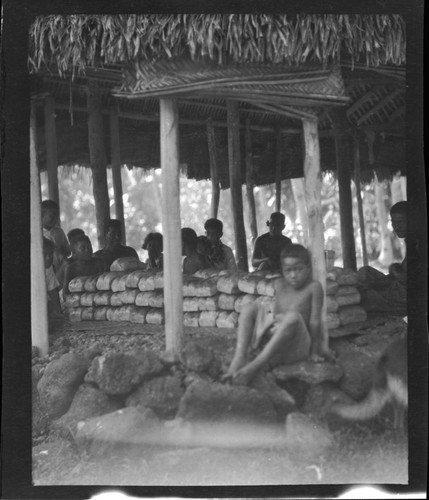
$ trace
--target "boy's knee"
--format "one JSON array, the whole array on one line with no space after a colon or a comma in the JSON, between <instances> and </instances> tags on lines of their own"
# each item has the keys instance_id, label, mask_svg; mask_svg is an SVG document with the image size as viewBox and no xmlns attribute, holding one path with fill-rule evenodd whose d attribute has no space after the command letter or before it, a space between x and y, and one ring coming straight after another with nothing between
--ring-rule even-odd
<instances>
[{"instance_id":1,"label":"boy's knee","mask_svg":"<svg viewBox=\"0 0 429 500\"><path fill-rule=\"evenodd\" d=\"M240 322L250 320L256 320L258 309L257 305L254 303L249 303L244 306L241 311L240 314L239 320Z\"/></svg>"}]
</instances>

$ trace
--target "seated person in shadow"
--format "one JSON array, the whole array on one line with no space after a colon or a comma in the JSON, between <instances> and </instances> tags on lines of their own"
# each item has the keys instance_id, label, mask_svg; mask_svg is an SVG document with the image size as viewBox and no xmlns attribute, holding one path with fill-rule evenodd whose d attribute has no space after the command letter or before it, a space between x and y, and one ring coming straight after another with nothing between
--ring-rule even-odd
<instances>
[{"instance_id":1,"label":"seated person in shadow","mask_svg":"<svg viewBox=\"0 0 429 500\"><path fill-rule=\"evenodd\" d=\"M62 288L64 282L64 278L65 270L67 264L73 261L73 254L65 260L61 265L60 269L57 271L56 276ZM80 228L76 228L71 230L67 233L67 237L70 244L70 249L73 239L79 236L84 236L85 232L81 229Z\"/></svg>"},{"instance_id":2,"label":"seated person in shadow","mask_svg":"<svg viewBox=\"0 0 429 500\"><path fill-rule=\"evenodd\" d=\"M79 276L90 276L102 273L104 269L102 260L93 256L92 245L87 235L80 235L73 238L71 244L73 260L66 265L64 276L63 293L63 297L70 293L68 287L69 284L72 279Z\"/></svg>"},{"instance_id":3,"label":"seated person in shadow","mask_svg":"<svg viewBox=\"0 0 429 500\"><path fill-rule=\"evenodd\" d=\"M191 228L182 228L181 232L182 236L182 255L184 256L183 263L183 274L194 274L196 271L210 267L210 264L204 255L197 253L198 237L195 231Z\"/></svg>"},{"instance_id":4,"label":"seated person in shadow","mask_svg":"<svg viewBox=\"0 0 429 500\"><path fill-rule=\"evenodd\" d=\"M148 259L146 262L146 270L155 269L162 270L163 266L163 237L161 233L156 232L152 232L146 235L142 248L148 252Z\"/></svg>"},{"instance_id":5,"label":"seated person in shadow","mask_svg":"<svg viewBox=\"0 0 429 500\"><path fill-rule=\"evenodd\" d=\"M404 260L400 263L395 263L391 264L387 275L369 266L365 266L358 270L359 288L362 297L361 302L362 306L369 312L375 312L388 313L395 316L407 316L407 257L405 256ZM396 235L400 238L406 238L407 226L407 201L401 201L392 206L390 211L393 230Z\"/></svg>"},{"instance_id":6,"label":"seated person in shadow","mask_svg":"<svg viewBox=\"0 0 429 500\"><path fill-rule=\"evenodd\" d=\"M285 227L285 216L279 212L271 213L270 220L266 222L266 223L270 231L256 238L252 258L252 265L257 270L279 271L281 269L280 256L282 249L292 244L292 241L281 233Z\"/></svg>"},{"instance_id":7,"label":"seated person in shadow","mask_svg":"<svg viewBox=\"0 0 429 500\"><path fill-rule=\"evenodd\" d=\"M138 255L135 249L121 244L122 238L122 224L120 220L114 219L108 219L104 225L104 229L105 247L94 253L94 257L102 259L105 271L109 271L112 263L117 259L123 257L134 257L138 260Z\"/></svg>"},{"instance_id":8,"label":"seated person in shadow","mask_svg":"<svg viewBox=\"0 0 429 500\"><path fill-rule=\"evenodd\" d=\"M206 235L211 244L211 248L209 258L211 266L219 270L237 271L237 267L234 255L232 249L223 243L221 240L223 233L223 223L218 219L212 218L205 221L204 227L206 231Z\"/></svg>"}]
</instances>

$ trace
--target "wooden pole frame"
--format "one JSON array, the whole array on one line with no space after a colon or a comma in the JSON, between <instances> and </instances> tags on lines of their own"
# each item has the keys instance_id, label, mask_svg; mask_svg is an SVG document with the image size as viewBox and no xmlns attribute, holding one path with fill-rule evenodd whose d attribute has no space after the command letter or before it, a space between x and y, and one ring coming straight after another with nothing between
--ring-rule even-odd
<instances>
[{"instance_id":1,"label":"wooden pole frame","mask_svg":"<svg viewBox=\"0 0 429 500\"><path fill-rule=\"evenodd\" d=\"M281 212L281 194L282 188L281 184L282 158L282 133L280 128L277 128L276 132L275 149L275 156L276 160L275 169L275 175L276 197L276 212Z\"/></svg>"},{"instance_id":2,"label":"wooden pole frame","mask_svg":"<svg viewBox=\"0 0 429 500\"><path fill-rule=\"evenodd\" d=\"M88 141L93 182L93 192L94 196L98 243L101 249L104 245L104 227L105 220L110 218L110 205L107 180L107 165L104 138L104 131L101 96L96 85L90 82L87 86L88 130Z\"/></svg>"},{"instance_id":3,"label":"wooden pole frame","mask_svg":"<svg viewBox=\"0 0 429 500\"><path fill-rule=\"evenodd\" d=\"M335 139L336 162L339 191L339 207L340 217L341 239L343 258L343 267L357 270L353 217L353 212L351 188L351 149L352 151L351 137L342 133L343 129L347 128L346 110L342 109L336 111L334 115L334 128L336 132Z\"/></svg>"},{"instance_id":4,"label":"wooden pole frame","mask_svg":"<svg viewBox=\"0 0 429 500\"><path fill-rule=\"evenodd\" d=\"M32 345L38 348L40 356L46 356L49 350L48 331L47 295L45 271L43 255L42 223L39 170L37 165L36 144L36 121L35 104L31 101L30 122L30 187L31 221L30 226L31 238L31 329Z\"/></svg>"},{"instance_id":5,"label":"wooden pole frame","mask_svg":"<svg viewBox=\"0 0 429 500\"><path fill-rule=\"evenodd\" d=\"M360 235L361 239L362 253L363 265L368 267L368 255L366 243L365 224L363 206L363 202L361 192L360 165L360 151L359 138L356 134L353 139L354 173L354 181L356 189L356 195L358 211Z\"/></svg>"},{"instance_id":6,"label":"wooden pole frame","mask_svg":"<svg viewBox=\"0 0 429 500\"><path fill-rule=\"evenodd\" d=\"M49 94L45 99L44 106L45 137L46 151L47 183L48 181L48 193L49 199L54 201L59 205L58 167L57 142L56 129L55 98Z\"/></svg>"},{"instance_id":7,"label":"wooden pole frame","mask_svg":"<svg viewBox=\"0 0 429 500\"><path fill-rule=\"evenodd\" d=\"M307 209L309 229L309 240L310 244L309 249L311 255L312 275L314 279L320 282L326 295L326 264L324 252L324 228L322 216L321 195L322 183L320 161L320 150L318 130L318 124L316 120L303 120L303 134L305 147L304 168L304 185ZM327 352L329 340L327 325L327 318L326 299L322 307L322 347Z\"/></svg>"},{"instance_id":8,"label":"wooden pole frame","mask_svg":"<svg viewBox=\"0 0 429 500\"><path fill-rule=\"evenodd\" d=\"M115 213L116 218L121 221L123 229L122 234L122 244L126 245L126 231L124 215L123 193L121 173L120 141L119 128L119 121L118 106L116 102L114 105L110 106L109 120L110 128L110 147L111 159L112 179L114 195Z\"/></svg>"},{"instance_id":9,"label":"wooden pole frame","mask_svg":"<svg viewBox=\"0 0 429 500\"><path fill-rule=\"evenodd\" d=\"M208 146L210 167L210 173L212 188L211 208L210 211L212 218L217 218L218 214L219 205L220 199L220 186L218 172L217 151L216 147L215 132L213 124L213 120L209 118L206 125Z\"/></svg>"},{"instance_id":10,"label":"wooden pole frame","mask_svg":"<svg viewBox=\"0 0 429 500\"><path fill-rule=\"evenodd\" d=\"M238 106L238 102L227 100L228 139L229 173L230 182L231 199L234 227L236 256L237 266L240 271L248 271L248 264L247 247L243 211L242 186L240 152L240 124Z\"/></svg>"},{"instance_id":11,"label":"wooden pole frame","mask_svg":"<svg viewBox=\"0 0 429 500\"><path fill-rule=\"evenodd\" d=\"M250 119L246 118L245 125L245 144L246 166L246 192L249 210L249 222L252 238L252 243L254 243L258 235L256 213L256 207L254 193L255 175L252 148Z\"/></svg>"},{"instance_id":12,"label":"wooden pole frame","mask_svg":"<svg viewBox=\"0 0 429 500\"><path fill-rule=\"evenodd\" d=\"M180 213L179 152L178 138L179 136L177 103L172 99L160 99L160 130L161 154L162 204L163 247L164 265L164 304L165 320L166 350L177 354L181 351L183 343L183 321L182 256L181 223Z\"/></svg>"}]
</instances>

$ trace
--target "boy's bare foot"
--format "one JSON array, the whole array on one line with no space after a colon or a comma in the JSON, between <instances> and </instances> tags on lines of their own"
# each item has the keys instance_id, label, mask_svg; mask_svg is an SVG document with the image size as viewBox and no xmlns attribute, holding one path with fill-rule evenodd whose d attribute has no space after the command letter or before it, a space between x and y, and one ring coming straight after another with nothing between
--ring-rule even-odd
<instances>
[{"instance_id":1,"label":"boy's bare foot","mask_svg":"<svg viewBox=\"0 0 429 500\"><path fill-rule=\"evenodd\" d=\"M224 382L230 381L234 378L236 374L239 369L246 365L247 361L247 357L243 357L239 356L238 357L234 357L226 373L221 377L221 381Z\"/></svg>"},{"instance_id":2,"label":"boy's bare foot","mask_svg":"<svg viewBox=\"0 0 429 500\"><path fill-rule=\"evenodd\" d=\"M235 374L232 380L234 385L249 385L251 381L252 381L259 371L259 367L251 362L239 369Z\"/></svg>"}]
</instances>

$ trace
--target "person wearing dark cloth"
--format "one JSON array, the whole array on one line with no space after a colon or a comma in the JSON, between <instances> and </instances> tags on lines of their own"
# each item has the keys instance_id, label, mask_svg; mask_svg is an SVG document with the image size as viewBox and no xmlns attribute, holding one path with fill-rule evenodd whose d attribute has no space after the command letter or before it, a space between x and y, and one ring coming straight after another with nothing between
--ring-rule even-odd
<instances>
[{"instance_id":1,"label":"person wearing dark cloth","mask_svg":"<svg viewBox=\"0 0 429 500\"><path fill-rule=\"evenodd\" d=\"M219 270L237 271L237 267L234 255L232 249L223 243L221 240L223 233L223 223L218 219L212 218L205 221L204 227L206 231L206 235L211 244L211 248L209 258L211 266Z\"/></svg>"},{"instance_id":2,"label":"person wearing dark cloth","mask_svg":"<svg viewBox=\"0 0 429 500\"><path fill-rule=\"evenodd\" d=\"M59 270L57 271L56 276L62 288L64 281L65 269L69 263L73 262L73 251L72 255L65 260L62 264ZM67 237L70 244L71 252L72 250L72 245L73 239L81 236L85 236L85 232L80 228L76 228L71 230L67 233Z\"/></svg>"},{"instance_id":3,"label":"person wearing dark cloth","mask_svg":"<svg viewBox=\"0 0 429 500\"><path fill-rule=\"evenodd\" d=\"M105 271L109 271L112 263L117 259L123 257L134 257L138 260L138 254L132 247L126 246L121 244L122 236L122 225L120 220L114 219L108 219L104 225L105 246L93 254L94 258L101 258L103 261Z\"/></svg>"},{"instance_id":4,"label":"person wearing dark cloth","mask_svg":"<svg viewBox=\"0 0 429 500\"><path fill-rule=\"evenodd\" d=\"M280 254L282 249L292 244L291 239L283 235L282 232L285 227L285 216L279 212L271 213L270 220L266 223L270 231L260 236L256 239L252 258L252 265L257 270L268 270L273 271L281 269L280 258Z\"/></svg>"},{"instance_id":5,"label":"person wearing dark cloth","mask_svg":"<svg viewBox=\"0 0 429 500\"><path fill-rule=\"evenodd\" d=\"M65 297L70 293L68 287L69 284L72 279L79 276L89 276L98 274L102 272L104 267L101 259L94 257L90 240L87 235L78 235L73 238L71 242L72 252L73 257L72 261L67 264L64 274L63 293L63 297Z\"/></svg>"},{"instance_id":6,"label":"person wearing dark cloth","mask_svg":"<svg viewBox=\"0 0 429 500\"><path fill-rule=\"evenodd\" d=\"M69 242L62 228L58 226L60 217L58 204L52 200L44 200L41 204L43 236L53 242L55 246L53 261L53 268L55 273L57 273L65 260L69 257L71 251L70 250Z\"/></svg>"},{"instance_id":7,"label":"person wearing dark cloth","mask_svg":"<svg viewBox=\"0 0 429 500\"><path fill-rule=\"evenodd\" d=\"M182 253L185 257L183 260L183 274L194 274L196 271L210 267L209 262L205 258L205 257L197 252L198 237L195 231L191 228L182 228L181 232L182 238Z\"/></svg>"},{"instance_id":8,"label":"person wearing dark cloth","mask_svg":"<svg viewBox=\"0 0 429 500\"><path fill-rule=\"evenodd\" d=\"M365 266L358 270L359 288L361 295L361 305L369 312L377 312L388 313L395 316L407 316L407 257L405 256L404 260L400 263L395 263L391 264L387 275L369 266ZM401 201L392 206L390 211L393 230L397 237L404 238L406 244L407 218L407 201Z\"/></svg>"},{"instance_id":9,"label":"person wearing dark cloth","mask_svg":"<svg viewBox=\"0 0 429 500\"><path fill-rule=\"evenodd\" d=\"M146 263L146 269L163 269L163 238L161 233L156 232L152 232L146 235L142 248L148 252L148 259Z\"/></svg>"}]
</instances>

